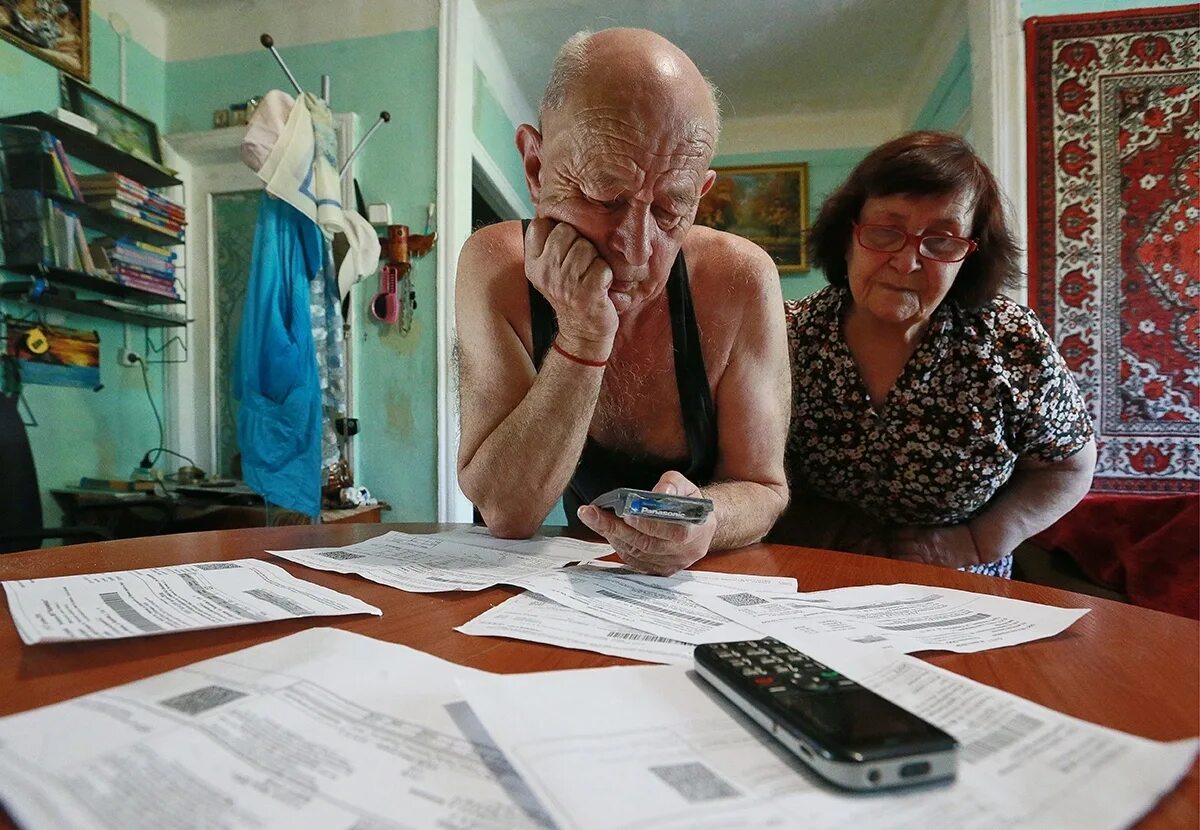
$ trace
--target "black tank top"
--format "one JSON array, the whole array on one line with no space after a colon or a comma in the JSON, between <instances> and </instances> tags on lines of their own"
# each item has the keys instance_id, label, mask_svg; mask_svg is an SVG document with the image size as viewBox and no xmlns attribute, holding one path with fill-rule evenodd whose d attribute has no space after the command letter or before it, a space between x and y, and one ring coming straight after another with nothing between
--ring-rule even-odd
<instances>
[{"instance_id":1,"label":"black tank top","mask_svg":"<svg viewBox=\"0 0 1200 830\"><path fill-rule=\"evenodd\" d=\"M705 369L684 257L680 250L668 278L667 290L673 345L675 373L689 457L685 463L652 456L636 456L602 446L588 436L574 474L563 497L568 526L582 527L576 516L577 507L616 487L652 488L664 472L676 468L691 481L702 486L712 482L718 451L717 429L714 406ZM539 370L557 332L557 321L554 308L530 282L529 291L534 364ZM522 224L523 232L529 226L526 219Z\"/></svg>"}]
</instances>

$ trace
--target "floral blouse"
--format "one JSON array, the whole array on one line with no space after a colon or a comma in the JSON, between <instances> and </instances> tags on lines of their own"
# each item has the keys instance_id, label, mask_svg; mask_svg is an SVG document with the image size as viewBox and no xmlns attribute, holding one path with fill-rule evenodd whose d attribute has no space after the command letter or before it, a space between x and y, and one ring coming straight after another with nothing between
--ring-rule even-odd
<instances>
[{"instance_id":1,"label":"floral blouse","mask_svg":"<svg viewBox=\"0 0 1200 830\"><path fill-rule=\"evenodd\" d=\"M793 381L792 421L788 445L788 474L797 496L806 491L856 505L889 522L906 525L942 526L962 523L980 511L1010 477L1019 455L1048 463L1063 460L1083 448L1094 434L1078 388L1050 338L1031 310L1001 297L972 312L946 300L935 312L929 329L879 409L875 409L841 330L849 289L829 286L802 300L785 302ZM1011 558L991 566L975 566L971 570L1005 576L1011 574Z\"/></svg>"}]
</instances>

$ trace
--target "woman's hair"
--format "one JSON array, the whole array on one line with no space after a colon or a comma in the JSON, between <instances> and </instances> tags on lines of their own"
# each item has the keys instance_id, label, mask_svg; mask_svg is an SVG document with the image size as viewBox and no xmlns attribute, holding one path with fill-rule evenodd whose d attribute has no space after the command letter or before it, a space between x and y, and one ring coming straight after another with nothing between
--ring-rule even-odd
<instances>
[{"instance_id":1,"label":"woman's hair","mask_svg":"<svg viewBox=\"0 0 1200 830\"><path fill-rule=\"evenodd\" d=\"M956 193L972 194L975 205L969 236L979 248L966 258L947 296L968 310L984 305L1004 286L1014 287L1020 284L1019 247L1005 220L1002 196L992 173L963 138L947 132L919 131L903 135L876 148L859 163L846 181L825 200L808 238L809 255L832 285L843 287L848 284L847 257L852 238L852 223L857 221L867 198L904 194L923 196Z\"/></svg>"}]
</instances>

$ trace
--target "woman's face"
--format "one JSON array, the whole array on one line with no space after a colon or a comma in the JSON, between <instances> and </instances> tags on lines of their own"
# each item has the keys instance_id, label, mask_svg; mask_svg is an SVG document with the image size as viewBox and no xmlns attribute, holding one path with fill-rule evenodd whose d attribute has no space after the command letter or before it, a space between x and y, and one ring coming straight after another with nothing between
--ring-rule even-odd
<instances>
[{"instance_id":1,"label":"woman's face","mask_svg":"<svg viewBox=\"0 0 1200 830\"><path fill-rule=\"evenodd\" d=\"M950 289L963 263L946 263L920 256L912 241L898 252L884 253L864 248L853 234L847 255L849 287L856 309L867 312L881 322L893 325L915 326L927 321ZM918 196L903 194L866 198L857 223L891 226L915 234L942 234L963 237L970 235L974 199L970 193L954 193L945 195Z\"/></svg>"}]
</instances>

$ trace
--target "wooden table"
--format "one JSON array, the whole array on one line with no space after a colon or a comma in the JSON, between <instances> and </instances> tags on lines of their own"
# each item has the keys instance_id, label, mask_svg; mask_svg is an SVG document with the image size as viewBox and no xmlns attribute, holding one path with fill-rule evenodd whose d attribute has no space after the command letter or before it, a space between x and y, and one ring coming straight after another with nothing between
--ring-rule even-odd
<instances>
[{"instance_id":1,"label":"wooden table","mask_svg":"<svg viewBox=\"0 0 1200 830\"><path fill-rule=\"evenodd\" d=\"M300 513L279 508L265 509L260 496L242 488L234 492L217 488L206 490L197 486L184 491L173 489L165 497L154 491L136 492L116 492L78 488L51 489L51 494L64 514L64 526L101 526L114 538L139 537L152 535L271 526L309 524L312 519ZM383 512L392 509L385 501L374 504L340 509L321 509L320 516L321 524L381 523Z\"/></svg>"},{"instance_id":2,"label":"wooden table","mask_svg":"<svg viewBox=\"0 0 1200 830\"><path fill-rule=\"evenodd\" d=\"M406 593L356 577L310 569L265 555L264 549L341 545L372 537L390 528L424 532L448 525L325 525L215 531L80 545L0 556L0 581L250 557L269 559L299 577L358 597L385 610L383 617L338 617L274 622L214 630L103 642L23 646L8 613L0 614L0 715L18 712L142 678L319 625L334 626L390 642L401 643L468 666L496 672L520 672L625 664L631 661L533 643L459 634L452 629L517 592L508 588L436 594ZM925 657L934 664L1082 719L1160 741L1200 735L1200 627L1193 621L1085 595L927 566L778 545L758 545L705 558L697 568L796 577L804 591L863 584L907 582L964 589L1092 611L1054 639L969 655L934 653ZM1197 828L1200 779L1195 763L1187 778L1139 825L1143 828ZM0 814L0 828L12 827Z\"/></svg>"}]
</instances>

